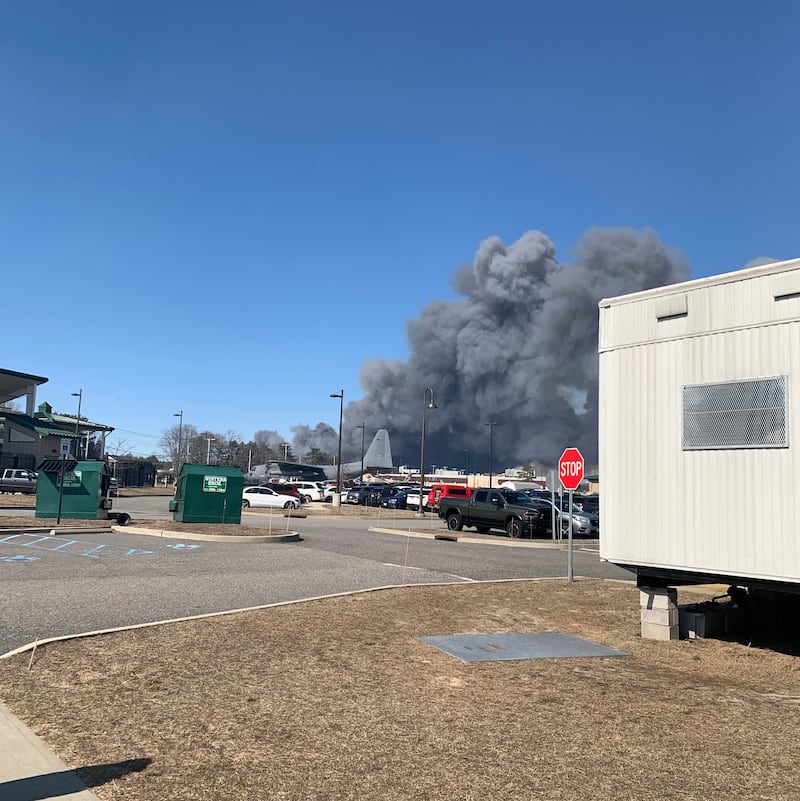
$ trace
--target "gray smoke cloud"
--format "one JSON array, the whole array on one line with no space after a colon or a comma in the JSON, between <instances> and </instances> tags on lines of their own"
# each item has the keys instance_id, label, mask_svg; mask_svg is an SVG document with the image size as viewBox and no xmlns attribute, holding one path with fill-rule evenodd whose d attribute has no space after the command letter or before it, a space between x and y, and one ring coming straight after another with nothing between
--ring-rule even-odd
<instances>
[{"instance_id":1,"label":"gray smoke cloud","mask_svg":"<svg viewBox=\"0 0 800 801\"><path fill-rule=\"evenodd\" d=\"M277 451L286 440L276 431L263 429L255 432L254 437L254 441L257 445L267 447Z\"/></svg>"},{"instance_id":2,"label":"gray smoke cloud","mask_svg":"<svg viewBox=\"0 0 800 801\"><path fill-rule=\"evenodd\" d=\"M365 421L367 442L378 428L388 429L396 462L419 465L421 420L425 387L433 388L437 408L426 413L426 463L444 466L488 470L489 430L485 423L493 421L493 465L495 470L532 461L552 465L566 446L579 446L589 464L597 461L598 302L602 299L688 279L689 268L679 252L664 245L651 230L592 228L581 237L569 263L559 262L552 241L540 231L530 231L508 246L495 236L482 241L471 264L459 268L451 279L459 300L430 302L417 318L406 323L410 355L407 361L374 359L362 364L360 378L365 397L346 406L343 440L349 455L360 449L360 432L353 427ZM306 444L331 452L338 431L321 423L315 428L295 426L296 452L302 452Z\"/></svg>"},{"instance_id":3,"label":"gray smoke cloud","mask_svg":"<svg viewBox=\"0 0 800 801\"><path fill-rule=\"evenodd\" d=\"M309 453L313 448L329 454L336 454L338 447L338 430L326 423L320 422L313 428L306 425L295 425L290 428L293 435L292 443L293 451L299 455Z\"/></svg>"}]
</instances>

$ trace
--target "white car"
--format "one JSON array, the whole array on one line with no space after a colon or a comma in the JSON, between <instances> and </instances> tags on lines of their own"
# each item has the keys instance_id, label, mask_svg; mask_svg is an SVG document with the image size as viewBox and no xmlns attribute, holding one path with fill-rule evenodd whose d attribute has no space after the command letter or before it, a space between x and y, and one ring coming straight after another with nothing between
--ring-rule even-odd
<instances>
[{"instance_id":1,"label":"white car","mask_svg":"<svg viewBox=\"0 0 800 801\"><path fill-rule=\"evenodd\" d=\"M415 489L410 489L406 497L406 505L408 509L419 510L419 498L420 494L418 485ZM428 486L423 489L423 510L428 509L428 500L430 489Z\"/></svg>"},{"instance_id":2,"label":"white car","mask_svg":"<svg viewBox=\"0 0 800 801\"><path fill-rule=\"evenodd\" d=\"M338 493L336 489L336 485L335 484L325 489L323 499L325 503L333 503L335 497ZM340 503L345 503L347 494L345 491L340 498Z\"/></svg>"},{"instance_id":3,"label":"white car","mask_svg":"<svg viewBox=\"0 0 800 801\"><path fill-rule=\"evenodd\" d=\"M244 489L242 495L242 508L255 507L281 508L288 509L298 509L300 504L296 497L281 494L267 487L253 486Z\"/></svg>"},{"instance_id":4,"label":"white car","mask_svg":"<svg viewBox=\"0 0 800 801\"><path fill-rule=\"evenodd\" d=\"M304 504L311 501L320 501L324 499L325 493L320 483L316 482L311 482L293 481L292 484L298 491Z\"/></svg>"}]
</instances>

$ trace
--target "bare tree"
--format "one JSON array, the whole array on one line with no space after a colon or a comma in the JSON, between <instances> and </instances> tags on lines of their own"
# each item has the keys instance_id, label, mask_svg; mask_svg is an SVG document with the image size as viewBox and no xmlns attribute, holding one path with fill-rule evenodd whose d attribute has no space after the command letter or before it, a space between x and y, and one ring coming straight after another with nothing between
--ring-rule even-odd
<instances>
[{"instance_id":1,"label":"bare tree","mask_svg":"<svg viewBox=\"0 0 800 801\"><path fill-rule=\"evenodd\" d=\"M175 425L163 431L158 446L166 456L168 461L172 463L177 475L184 463L191 461L190 457L192 453L191 444L198 439L199 434L195 426L185 423L181 426Z\"/></svg>"}]
</instances>

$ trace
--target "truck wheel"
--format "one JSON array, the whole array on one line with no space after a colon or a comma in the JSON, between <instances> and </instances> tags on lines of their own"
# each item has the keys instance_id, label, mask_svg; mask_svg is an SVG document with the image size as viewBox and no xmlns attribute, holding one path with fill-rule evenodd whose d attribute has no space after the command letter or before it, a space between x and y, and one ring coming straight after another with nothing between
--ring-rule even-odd
<instances>
[{"instance_id":1,"label":"truck wheel","mask_svg":"<svg viewBox=\"0 0 800 801\"><path fill-rule=\"evenodd\" d=\"M461 531L463 528L463 520L462 515L458 512L452 512L447 515L447 526L449 530L454 531Z\"/></svg>"},{"instance_id":2,"label":"truck wheel","mask_svg":"<svg viewBox=\"0 0 800 801\"><path fill-rule=\"evenodd\" d=\"M507 521L506 527L506 532L510 538L520 538L522 531L521 521L516 518L512 518Z\"/></svg>"},{"instance_id":3,"label":"truck wheel","mask_svg":"<svg viewBox=\"0 0 800 801\"><path fill-rule=\"evenodd\" d=\"M490 529L486 526L476 526L476 531L481 534L486 534L488 533Z\"/></svg>"}]
</instances>

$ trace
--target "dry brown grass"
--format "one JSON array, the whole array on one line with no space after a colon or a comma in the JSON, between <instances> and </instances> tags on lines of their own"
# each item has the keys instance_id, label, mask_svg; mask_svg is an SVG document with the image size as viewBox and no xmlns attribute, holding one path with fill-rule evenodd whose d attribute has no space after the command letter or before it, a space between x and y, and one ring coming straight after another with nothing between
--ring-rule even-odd
<instances>
[{"instance_id":1,"label":"dry brown grass","mask_svg":"<svg viewBox=\"0 0 800 801\"><path fill-rule=\"evenodd\" d=\"M104 765L131 759L153 760L146 769L95 786L98 797L112 801L319 799L571 799L796 799L800 775L796 741L800 711L800 660L786 654L718 641L651 642L638 638L638 592L628 584L584 579L572 585L560 580L408 588L355 595L50 645L38 652L29 672L27 654L0 663L0 697L91 783L104 781ZM631 658L545 660L464 664L417 640L418 636L457 633L554 631L588 638L632 653Z\"/></svg>"}]
</instances>

